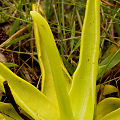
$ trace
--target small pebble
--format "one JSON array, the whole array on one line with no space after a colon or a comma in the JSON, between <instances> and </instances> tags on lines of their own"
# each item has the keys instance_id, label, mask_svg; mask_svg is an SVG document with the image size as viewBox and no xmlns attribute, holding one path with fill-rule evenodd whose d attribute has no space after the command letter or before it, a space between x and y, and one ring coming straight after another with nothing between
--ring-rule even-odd
<instances>
[{"instance_id":1,"label":"small pebble","mask_svg":"<svg viewBox=\"0 0 120 120\"><path fill-rule=\"evenodd\" d=\"M0 54L0 62L4 62L3 63L7 62L7 60L3 54L1 52Z\"/></svg>"}]
</instances>

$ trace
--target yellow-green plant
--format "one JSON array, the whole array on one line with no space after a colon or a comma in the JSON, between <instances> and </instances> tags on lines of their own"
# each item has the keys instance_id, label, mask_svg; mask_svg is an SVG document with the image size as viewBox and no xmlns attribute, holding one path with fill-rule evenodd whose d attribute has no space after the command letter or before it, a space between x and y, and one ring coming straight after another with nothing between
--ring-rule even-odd
<instances>
[{"instance_id":1,"label":"yellow-green plant","mask_svg":"<svg viewBox=\"0 0 120 120\"><path fill-rule=\"evenodd\" d=\"M98 66L99 47L100 37L100 0L87 0L86 10L81 39L81 46L80 51L79 62L77 68L72 77L71 78L69 74L65 68L61 59L57 48L54 39L53 35L49 26L46 20L40 14L35 11L35 7L33 4L33 9L30 13L33 19L36 46L39 62L41 68L42 74L42 90L40 91L35 87L21 78L16 75L11 71L4 65L0 62L0 87L3 92L7 91L5 85L9 90L9 86L12 93L13 97L9 97L13 100L14 104L0 102L0 120L20 120L27 119L34 120L32 119L39 120L94 120L92 119L101 120L118 120L119 116L119 111L120 101L119 99L111 98L106 99L101 102L96 106L96 96L95 98L96 90L96 81ZM18 108L14 108L18 105L23 111L19 111ZM23 118L23 115L25 116L28 118ZM8 81L8 85L6 84ZM13 105L16 103L17 105Z\"/></svg>"}]
</instances>

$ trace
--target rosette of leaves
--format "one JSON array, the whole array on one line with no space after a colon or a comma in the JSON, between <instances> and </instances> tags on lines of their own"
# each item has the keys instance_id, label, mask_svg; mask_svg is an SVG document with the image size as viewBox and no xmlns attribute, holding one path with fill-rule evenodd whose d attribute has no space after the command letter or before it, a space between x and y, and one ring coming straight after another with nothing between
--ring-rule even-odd
<instances>
[{"instance_id":1,"label":"rosette of leaves","mask_svg":"<svg viewBox=\"0 0 120 120\"><path fill-rule=\"evenodd\" d=\"M101 102L96 106L96 82L98 66L99 47L100 35L100 0L87 0L86 9L83 27L81 39L81 45L80 49L79 62L77 68L72 77L69 74L64 66L55 43L53 35L49 26L45 18L40 15L36 10L35 5L33 5L33 9L30 13L33 19L36 46L37 50L38 58L40 66L42 73L42 87L41 91L26 81L19 77L6 67L4 64L0 63L0 89L8 95L7 91L10 92L10 98L13 103L4 103L0 102L0 120L21 120L26 119L34 120L32 119L39 120L94 120L92 119L101 120L118 120L120 100L119 99L111 98L106 99ZM10 90L6 90L7 87ZM21 107L22 111L19 109Z\"/></svg>"}]
</instances>

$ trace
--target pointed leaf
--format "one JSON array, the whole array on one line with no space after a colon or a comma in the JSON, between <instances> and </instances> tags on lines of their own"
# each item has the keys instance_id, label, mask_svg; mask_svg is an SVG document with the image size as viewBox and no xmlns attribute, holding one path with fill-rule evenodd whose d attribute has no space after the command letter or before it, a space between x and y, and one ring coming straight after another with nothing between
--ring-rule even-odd
<instances>
[{"instance_id":1,"label":"pointed leaf","mask_svg":"<svg viewBox=\"0 0 120 120\"><path fill-rule=\"evenodd\" d=\"M38 26L34 21L33 25L34 23L34 29L35 39L37 50L38 58L41 69L42 75L42 84L41 89L42 87L42 91L52 102L53 100L55 104L59 104L57 103L57 99L55 89L53 78L53 77L49 63L49 60L45 58L48 58L48 54L46 50L46 48L43 41L48 41L44 39L46 38L42 39L41 38L39 35ZM71 77L70 76L63 64L62 60L59 62L61 62L61 66L63 70L64 77L66 77L66 79L65 79L67 83L68 88L70 88ZM38 5L34 4L33 3L32 9L36 11L37 11L37 9ZM54 39L52 38L51 39L54 43ZM51 31L47 31L50 33L51 33ZM46 36L48 35L46 32ZM50 41L49 44L51 44ZM48 38L50 37L49 35ZM53 57L55 57L54 55ZM43 14L43 11L42 12ZM52 54L51 55L52 57Z\"/></svg>"},{"instance_id":2,"label":"pointed leaf","mask_svg":"<svg viewBox=\"0 0 120 120\"><path fill-rule=\"evenodd\" d=\"M75 117L76 120L93 120L94 111L95 101L95 93L96 87L95 89L96 84L96 80L98 65L99 48L100 34L100 0L87 0L86 12L85 15L82 33L81 40L80 56L78 66L73 76L73 81L72 88L70 94L71 101L73 110Z\"/></svg>"},{"instance_id":3,"label":"pointed leaf","mask_svg":"<svg viewBox=\"0 0 120 120\"><path fill-rule=\"evenodd\" d=\"M44 50L44 54L43 55L41 51L39 52L39 56L40 58L43 57L43 60L46 60L47 65L48 66L44 67L46 65L42 63L45 61L42 61L41 60L42 66L43 67L45 68L43 70L48 67L49 67L48 71L52 76L49 78L49 76L45 76L48 77L47 79L51 79L52 78L54 82L53 84L54 84L57 97L59 107L61 115L61 119L70 120L74 117L72 115L72 111L71 109L69 97L67 91L66 84L67 84L65 79L63 71L61 65L61 58L60 58L58 50L55 43L54 38L51 31L49 26L47 22L40 14L35 11L31 11L31 15L35 24L37 24L39 36L37 37L40 38L37 45L39 45L39 47L41 50ZM42 45L41 47L40 44ZM44 75L43 77L45 77Z\"/></svg>"},{"instance_id":4,"label":"pointed leaf","mask_svg":"<svg viewBox=\"0 0 120 120\"><path fill-rule=\"evenodd\" d=\"M32 85L16 75L5 66L1 63L0 64L0 85L3 91L4 91L3 85L3 81L7 80L12 92L13 96L14 97L17 104L27 113L36 120L45 119L47 120L52 119L56 120L59 116L58 114L58 110L54 105L54 104L49 101L39 90Z\"/></svg>"}]
</instances>

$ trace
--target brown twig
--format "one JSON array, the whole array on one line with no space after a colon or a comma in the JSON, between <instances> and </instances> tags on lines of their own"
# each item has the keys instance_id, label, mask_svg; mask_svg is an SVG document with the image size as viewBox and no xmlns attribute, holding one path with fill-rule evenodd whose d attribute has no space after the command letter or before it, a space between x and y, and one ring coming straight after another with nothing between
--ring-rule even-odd
<instances>
[{"instance_id":1,"label":"brown twig","mask_svg":"<svg viewBox=\"0 0 120 120\"><path fill-rule=\"evenodd\" d=\"M113 4L107 1L103 0L100 0L103 2L113 7L115 7L120 8L120 6L116 5Z\"/></svg>"},{"instance_id":2,"label":"brown twig","mask_svg":"<svg viewBox=\"0 0 120 120\"><path fill-rule=\"evenodd\" d=\"M29 26L30 25L28 25L24 27L11 36L11 37L1 44L0 47L1 47L8 42L8 41L13 39L21 35L21 33L25 32L27 28L28 30Z\"/></svg>"}]
</instances>

